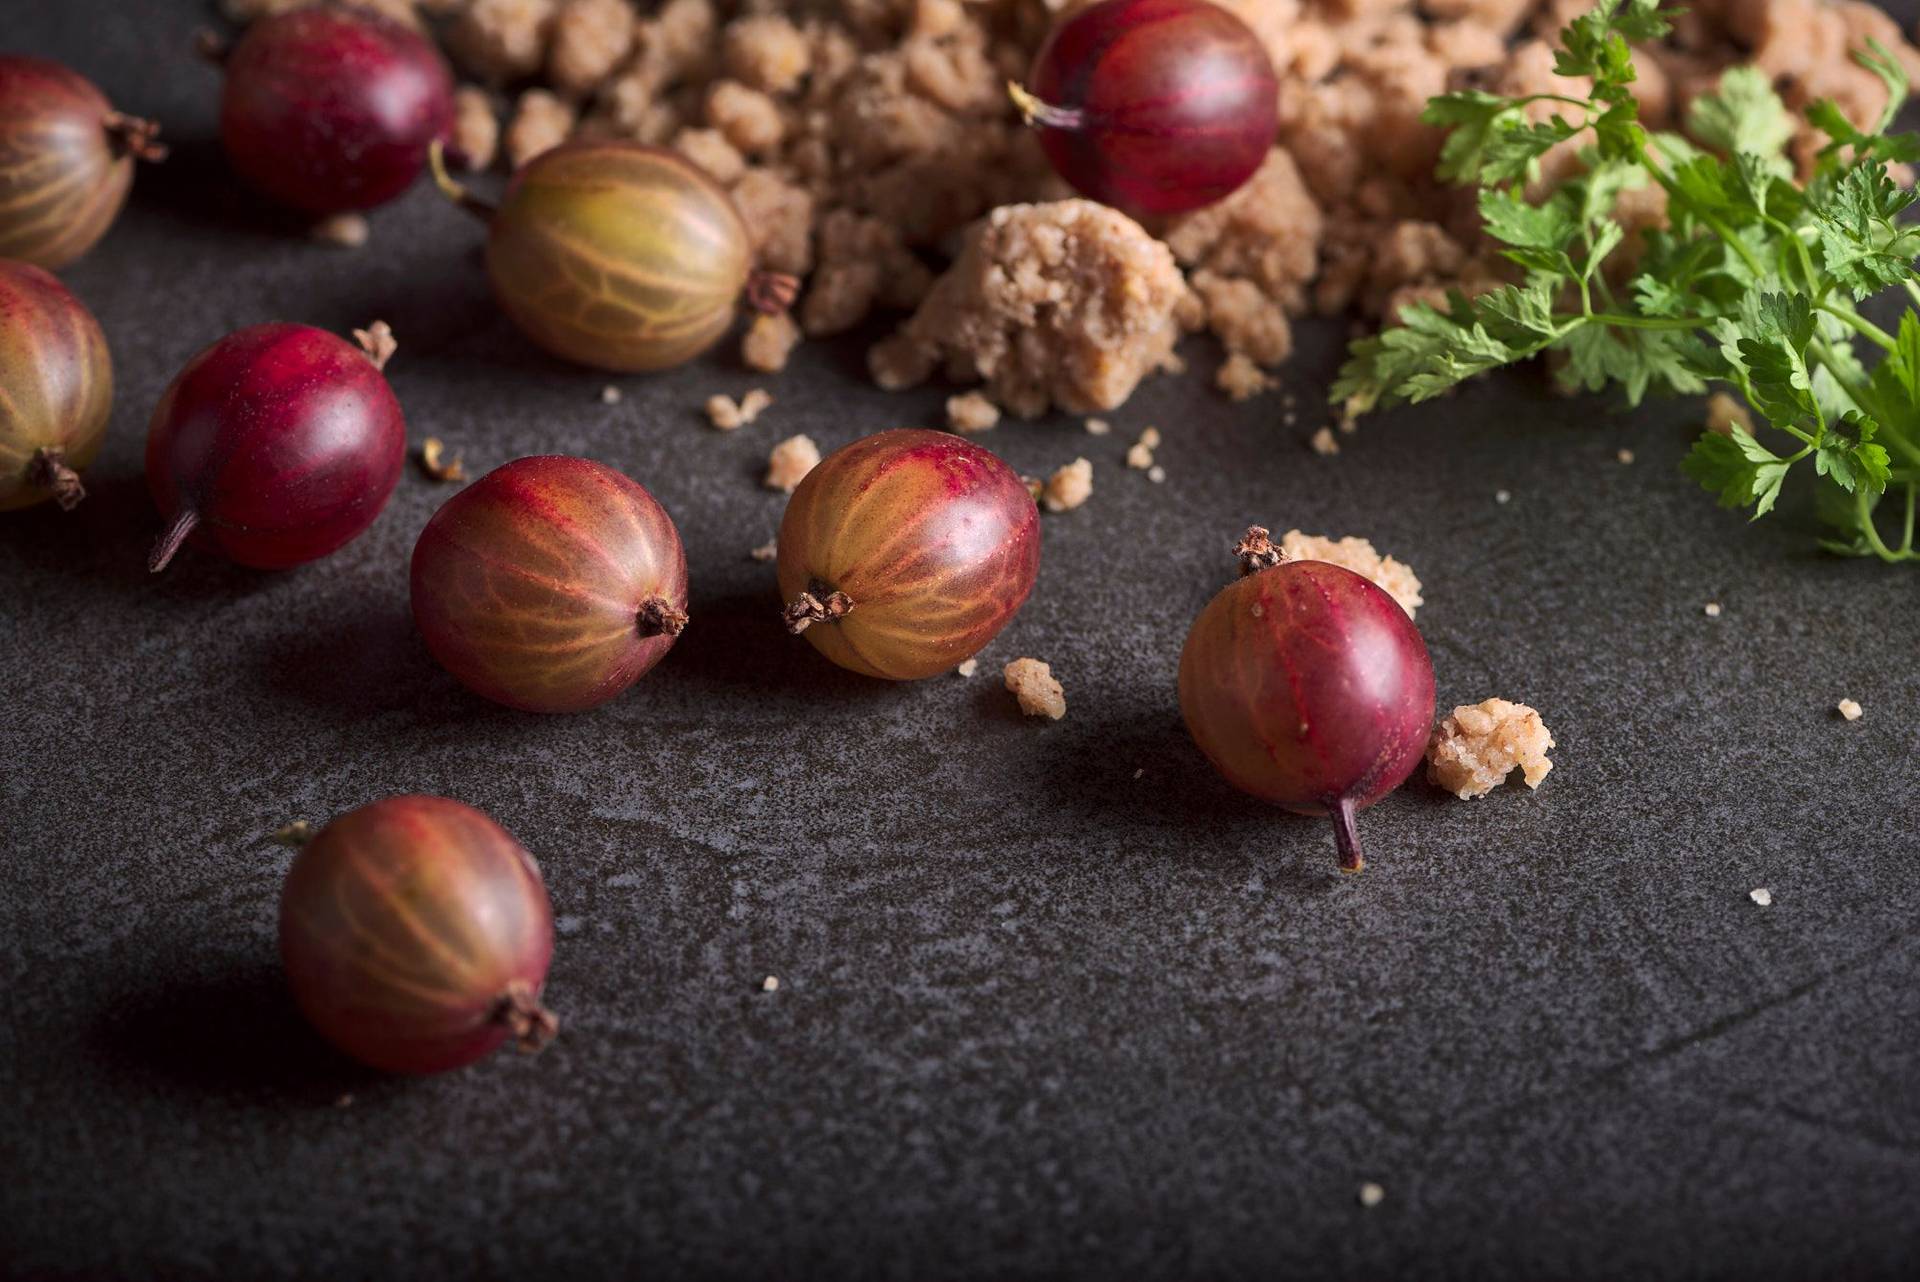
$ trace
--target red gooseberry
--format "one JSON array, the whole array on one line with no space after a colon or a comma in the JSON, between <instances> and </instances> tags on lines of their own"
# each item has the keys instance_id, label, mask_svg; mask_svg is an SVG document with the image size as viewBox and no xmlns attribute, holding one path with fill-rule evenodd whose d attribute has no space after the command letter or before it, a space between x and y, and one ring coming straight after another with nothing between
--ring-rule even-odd
<instances>
[{"instance_id":1,"label":"red gooseberry","mask_svg":"<svg viewBox=\"0 0 1920 1282\"><path fill-rule=\"evenodd\" d=\"M1024 483L1006 464L985 449L947 433L902 428L859 439L828 456L801 480L788 503L778 537L777 571L788 630L803 634L826 657L848 670L895 680L919 679L948 671L982 649L1025 603L1037 578L1041 532L1036 504Z\"/></svg>"},{"instance_id":2,"label":"red gooseberry","mask_svg":"<svg viewBox=\"0 0 1920 1282\"><path fill-rule=\"evenodd\" d=\"M553 929L548 895L533 859L504 829L474 807L440 797L411 794L368 804L334 820L302 844L283 885L279 930L282 959L295 999L309 1022L340 1050L378 1069L408 1073L433 1073L470 1064L512 1038L525 1050L539 1049L557 1033L558 1020L539 1003L553 948Z\"/></svg>"},{"instance_id":3,"label":"red gooseberry","mask_svg":"<svg viewBox=\"0 0 1920 1282\"><path fill-rule=\"evenodd\" d=\"M687 569L682 543L670 516L644 487L611 468L589 460L561 455L517 459L487 474L444 504L419 535L412 558L411 597L414 620L432 653L446 669L476 693L515 708L538 712L570 712L591 708L623 692L665 656L687 621Z\"/></svg>"},{"instance_id":4,"label":"red gooseberry","mask_svg":"<svg viewBox=\"0 0 1920 1282\"><path fill-rule=\"evenodd\" d=\"M0 510L24 508L52 497L64 509L72 509L86 494L79 473L93 461L104 437L113 399L112 365L104 335L89 310L50 273L27 263L0 260Z\"/></svg>"},{"instance_id":5,"label":"red gooseberry","mask_svg":"<svg viewBox=\"0 0 1920 1282\"><path fill-rule=\"evenodd\" d=\"M1190 629L1180 661L1178 683L1182 715L1195 742L1225 778L1243 791L1302 813L1332 815L1341 868L1358 872L1364 864L1354 815L1400 785L1420 762L1434 722L1435 678L1423 639L1404 609L1382 589L1346 568L1309 560L1283 560L1261 527L1252 528L1237 548L1245 575L1216 595Z\"/></svg>"}]
</instances>

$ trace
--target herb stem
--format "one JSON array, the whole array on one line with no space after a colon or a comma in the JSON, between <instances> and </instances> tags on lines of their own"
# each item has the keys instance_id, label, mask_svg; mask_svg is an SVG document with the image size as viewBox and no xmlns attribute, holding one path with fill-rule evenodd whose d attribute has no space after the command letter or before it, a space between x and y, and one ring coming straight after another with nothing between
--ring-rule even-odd
<instances>
[{"instance_id":1,"label":"herb stem","mask_svg":"<svg viewBox=\"0 0 1920 1282\"><path fill-rule=\"evenodd\" d=\"M1708 323L1706 319L1698 317L1648 317L1629 314L1602 312L1571 318L1589 320L1616 327L1649 330L1688 330L1706 327Z\"/></svg>"},{"instance_id":2,"label":"herb stem","mask_svg":"<svg viewBox=\"0 0 1920 1282\"><path fill-rule=\"evenodd\" d=\"M1838 307L1824 302L1819 304L1817 309L1845 323L1857 333L1884 350L1893 351L1896 345L1894 339L1879 327L1849 308Z\"/></svg>"},{"instance_id":3,"label":"herb stem","mask_svg":"<svg viewBox=\"0 0 1920 1282\"><path fill-rule=\"evenodd\" d=\"M1874 524L1872 507L1865 489L1856 489L1854 497L1862 533L1875 554L1884 561L1894 563L1917 558L1908 544L1898 550L1888 547ZM1912 491L1909 487L1909 521L1911 518Z\"/></svg>"},{"instance_id":4,"label":"herb stem","mask_svg":"<svg viewBox=\"0 0 1920 1282\"><path fill-rule=\"evenodd\" d=\"M1903 537L1901 548L1902 553L1910 552L1913 546L1915 531L1916 499L1916 487L1912 482L1905 486L1905 511Z\"/></svg>"}]
</instances>

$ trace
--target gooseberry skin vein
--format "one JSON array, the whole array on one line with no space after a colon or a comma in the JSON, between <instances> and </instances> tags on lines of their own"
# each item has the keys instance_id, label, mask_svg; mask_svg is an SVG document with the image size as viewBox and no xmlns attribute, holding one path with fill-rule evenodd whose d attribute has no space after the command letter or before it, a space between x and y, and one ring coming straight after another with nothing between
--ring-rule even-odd
<instances>
[{"instance_id":1,"label":"gooseberry skin vein","mask_svg":"<svg viewBox=\"0 0 1920 1282\"><path fill-rule=\"evenodd\" d=\"M112 363L102 330L84 305L49 272L29 264L0 260L0 511L24 508L51 499L70 509L85 495L79 476L98 454L110 416L113 397Z\"/></svg>"}]
</instances>

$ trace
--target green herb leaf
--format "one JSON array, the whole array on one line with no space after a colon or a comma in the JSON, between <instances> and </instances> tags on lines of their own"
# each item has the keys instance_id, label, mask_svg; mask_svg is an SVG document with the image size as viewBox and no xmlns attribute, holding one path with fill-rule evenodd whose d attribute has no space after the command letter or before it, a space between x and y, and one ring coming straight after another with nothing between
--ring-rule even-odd
<instances>
[{"instance_id":1,"label":"green herb leaf","mask_svg":"<svg viewBox=\"0 0 1920 1282\"><path fill-rule=\"evenodd\" d=\"M1729 434L1703 433L1683 462L1683 471L1715 495L1722 507L1739 508L1754 504L1754 520L1770 511L1778 498L1789 464L1736 425Z\"/></svg>"},{"instance_id":2,"label":"green herb leaf","mask_svg":"<svg viewBox=\"0 0 1920 1282\"><path fill-rule=\"evenodd\" d=\"M1700 143L1726 155L1749 154L1764 160L1777 161L1794 132L1794 125L1767 74L1756 67L1735 67L1724 73L1715 92L1696 98L1687 112L1687 134Z\"/></svg>"},{"instance_id":3,"label":"green herb leaf","mask_svg":"<svg viewBox=\"0 0 1920 1282\"><path fill-rule=\"evenodd\" d=\"M1849 493L1864 488L1869 495L1883 492L1890 477L1890 459L1885 449L1872 441L1879 426L1870 418L1857 414L1849 414L1824 436L1814 456L1816 473L1829 477Z\"/></svg>"}]
</instances>

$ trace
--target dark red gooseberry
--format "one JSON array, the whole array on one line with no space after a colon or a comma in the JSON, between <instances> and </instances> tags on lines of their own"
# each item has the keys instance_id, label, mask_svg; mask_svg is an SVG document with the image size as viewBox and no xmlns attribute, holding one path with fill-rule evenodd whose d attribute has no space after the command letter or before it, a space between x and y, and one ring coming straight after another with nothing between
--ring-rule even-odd
<instances>
[{"instance_id":1,"label":"dark red gooseberry","mask_svg":"<svg viewBox=\"0 0 1920 1282\"><path fill-rule=\"evenodd\" d=\"M85 496L80 474L92 461L100 448L111 410L113 391L111 358L101 329L87 308L48 272L25 263L0 260L0 511L28 507L50 498L69 510Z\"/></svg>"},{"instance_id":2,"label":"dark red gooseberry","mask_svg":"<svg viewBox=\"0 0 1920 1282\"><path fill-rule=\"evenodd\" d=\"M533 712L571 712L593 707L623 692L663 657L686 623L687 577L684 550L674 522L645 488L609 467L579 457L541 456L515 460L488 474L448 501L424 528L414 548L410 597L415 622L435 658L470 689L500 703Z\"/></svg>"},{"instance_id":3,"label":"dark red gooseberry","mask_svg":"<svg viewBox=\"0 0 1920 1282\"><path fill-rule=\"evenodd\" d=\"M279 14L256 21L228 54L220 120L223 143L237 172L282 204L317 215L373 207L395 198L414 182L426 164L428 144L446 137L452 121L452 74L430 40L395 20L362 8L322 5Z\"/></svg>"},{"instance_id":4,"label":"dark red gooseberry","mask_svg":"<svg viewBox=\"0 0 1920 1282\"><path fill-rule=\"evenodd\" d=\"M295 1000L310 1023L340 1050L378 1069L408 1073L434 1073L470 1064L512 1038L525 1050L536 1050L554 1036L559 1022L539 1001L553 950L549 898L533 859L505 830L476 808L440 797L411 794L372 803L341 816L305 842L287 874L280 907L280 948Z\"/></svg>"},{"instance_id":5,"label":"dark red gooseberry","mask_svg":"<svg viewBox=\"0 0 1920 1282\"><path fill-rule=\"evenodd\" d=\"M487 222L486 266L495 297L514 324L537 345L562 359L613 372L651 371L678 365L705 351L732 326L742 301L762 311L777 311L792 303L798 284L792 277L754 270L751 238L729 194L696 165L675 151L618 140L583 140L556 147L531 160L514 175L497 209L448 178L435 149L435 178L446 195Z\"/></svg>"},{"instance_id":6,"label":"dark red gooseberry","mask_svg":"<svg viewBox=\"0 0 1920 1282\"><path fill-rule=\"evenodd\" d=\"M1282 561L1257 526L1238 547L1248 574L1216 595L1189 632L1179 667L1179 697L1185 721L1195 741L1225 778L1243 791L1302 813L1332 815L1342 869L1356 872L1364 865L1354 815L1400 785L1420 761L1433 726L1436 684L1424 640L1399 603L1371 582L1339 566L1308 560Z\"/></svg>"},{"instance_id":7,"label":"dark red gooseberry","mask_svg":"<svg viewBox=\"0 0 1920 1282\"><path fill-rule=\"evenodd\" d=\"M231 333L195 355L165 391L149 426L145 472L155 503L168 525L150 556L149 569L162 570L185 540L247 566L282 569L330 554L363 532L382 511L398 481L405 457L405 425L400 406L381 371L393 341L379 322L358 334L362 347L310 326L282 323L258 325Z\"/></svg>"},{"instance_id":8,"label":"dark red gooseberry","mask_svg":"<svg viewBox=\"0 0 1920 1282\"><path fill-rule=\"evenodd\" d=\"M1030 595L1038 572L1041 536L1037 508L1025 484L1003 461L979 446L946 433L904 428L880 433L844 446L817 465L799 484L789 501L778 536L778 576L787 625L840 667L898 681L945 673L982 649L1012 618Z\"/></svg>"},{"instance_id":9,"label":"dark red gooseberry","mask_svg":"<svg viewBox=\"0 0 1920 1282\"><path fill-rule=\"evenodd\" d=\"M1056 28L1037 55L1027 88L1013 86L1013 95L1058 174L1085 196L1141 216L1173 214L1210 205L1239 188L1265 161L1277 134L1277 82L1266 48L1239 17L1207 0L1106 0L1079 10Z\"/></svg>"},{"instance_id":10,"label":"dark red gooseberry","mask_svg":"<svg viewBox=\"0 0 1920 1282\"><path fill-rule=\"evenodd\" d=\"M158 126L115 111L98 89L85 78L57 63L31 57L0 55L0 256L56 270L79 258L105 234L127 200L136 159L160 160L167 150L157 142Z\"/></svg>"}]
</instances>

